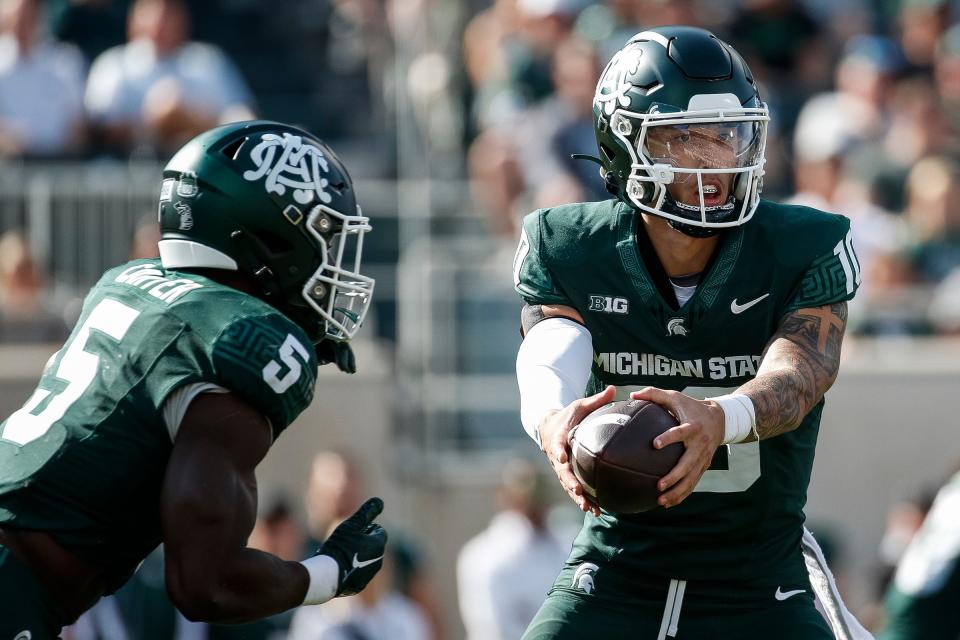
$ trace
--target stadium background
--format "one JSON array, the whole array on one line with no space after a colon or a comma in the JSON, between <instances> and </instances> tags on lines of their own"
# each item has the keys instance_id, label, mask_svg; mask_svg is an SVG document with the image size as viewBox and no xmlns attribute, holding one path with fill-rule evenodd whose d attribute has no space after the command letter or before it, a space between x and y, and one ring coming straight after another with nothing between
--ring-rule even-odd
<instances>
[{"instance_id":1,"label":"stadium background","mask_svg":"<svg viewBox=\"0 0 960 640\"><path fill-rule=\"evenodd\" d=\"M357 344L360 373L351 378L324 370L314 406L276 445L261 470L263 503L284 494L299 517L312 455L333 446L358 460L368 490L387 499L386 523L414 542L430 580L448 638L462 637L454 573L459 548L486 525L496 508L496 487L506 460L525 456L547 471L519 425L513 368L520 302L512 292L511 263L519 217L540 205L605 197L593 164L569 161L569 152L594 152L589 106L601 66L635 31L677 22L707 27L730 42L746 57L773 112L764 195L802 202L851 216L865 284L853 305L840 380L829 394L807 512L814 529L830 542L849 602L872 621L904 505L919 506L960 459L952 401L960 376L960 6L945 0L805 0L606 0L295 0L278 4L252 0L186 1L191 39L217 46L250 88L240 106L260 117L300 124L328 141L352 170L362 208L374 223L363 265L378 280L374 310ZM48 355L57 349L85 291L106 267L151 250L160 168L187 128L165 129L163 120L134 115L123 138L112 136L112 115L86 83L89 66L105 49L125 43L129 3L123 0L58 0L40 4L35 31L51 48L50 76L29 76L37 68L6 46L30 16L28 0L0 0L4 34L0 43L0 234L0 409L5 416L22 403ZM575 522L577 512L554 493L558 521ZM234 103L203 116L229 120Z\"/></svg>"}]
</instances>

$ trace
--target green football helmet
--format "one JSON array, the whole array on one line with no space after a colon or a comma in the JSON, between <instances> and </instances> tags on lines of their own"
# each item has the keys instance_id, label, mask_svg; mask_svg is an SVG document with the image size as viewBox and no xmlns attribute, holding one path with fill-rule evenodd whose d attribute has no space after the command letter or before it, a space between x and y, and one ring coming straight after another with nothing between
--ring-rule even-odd
<instances>
[{"instance_id":1,"label":"green football helmet","mask_svg":"<svg viewBox=\"0 0 960 640\"><path fill-rule=\"evenodd\" d=\"M705 237L748 221L756 210L762 183L768 114L749 69L734 49L704 29L680 26L654 28L634 35L606 66L597 85L593 105L595 132L600 154L601 173L609 190L629 206L667 219L672 226L692 236Z\"/></svg>"},{"instance_id":2,"label":"green football helmet","mask_svg":"<svg viewBox=\"0 0 960 640\"><path fill-rule=\"evenodd\" d=\"M301 129L271 121L246 121L218 127L196 136L174 155L164 170L158 213L162 236L158 246L164 269L216 268L243 272L259 284L264 298L302 327L317 345L326 340L345 342L353 337L367 315L375 280L360 273L364 235L371 230L369 219L361 214L355 198L352 181L344 165L325 143Z\"/></svg>"}]
</instances>

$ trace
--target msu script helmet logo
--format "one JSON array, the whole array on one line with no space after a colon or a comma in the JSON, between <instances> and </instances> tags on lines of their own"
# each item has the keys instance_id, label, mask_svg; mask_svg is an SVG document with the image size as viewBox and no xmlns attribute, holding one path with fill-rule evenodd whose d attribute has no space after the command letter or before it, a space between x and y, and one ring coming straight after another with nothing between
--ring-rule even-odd
<instances>
[{"instance_id":1,"label":"msu script helmet logo","mask_svg":"<svg viewBox=\"0 0 960 640\"><path fill-rule=\"evenodd\" d=\"M330 171L329 163L321 149L297 136L284 132L282 136L272 133L262 133L261 140L250 152L250 159L257 166L256 170L248 170L243 173L244 180L255 182L266 176L265 187L267 192L283 196L289 186L293 190L293 199L301 205L308 205L316 198L328 205L333 199L327 189L330 184L326 176Z\"/></svg>"}]
</instances>

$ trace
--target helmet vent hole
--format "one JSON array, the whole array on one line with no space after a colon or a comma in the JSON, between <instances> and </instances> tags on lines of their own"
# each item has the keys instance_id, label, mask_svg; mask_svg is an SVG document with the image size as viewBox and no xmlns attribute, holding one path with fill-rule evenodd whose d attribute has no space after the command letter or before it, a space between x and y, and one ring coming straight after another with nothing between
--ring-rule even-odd
<instances>
[{"instance_id":1,"label":"helmet vent hole","mask_svg":"<svg viewBox=\"0 0 960 640\"><path fill-rule=\"evenodd\" d=\"M614 160L615 154L612 149L610 149L605 143L600 143L599 146L600 151L608 162L612 162Z\"/></svg>"},{"instance_id":2,"label":"helmet vent hole","mask_svg":"<svg viewBox=\"0 0 960 640\"><path fill-rule=\"evenodd\" d=\"M655 81L651 83L640 88L645 90L646 95L648 96L652 94L660 89L664 86L661 82Z\"/></svg>"},{"instance_id":3,"label":"helmet vent hole","mask_svg":"<svg viewBox=\"0 0 960 640\"><path fill-rule=\"evenodd\" d=\"M247 139L245 137L236 140L223 148L222 153L232 160L236 160L240 151Z\"/></svg>"}]
</instances>

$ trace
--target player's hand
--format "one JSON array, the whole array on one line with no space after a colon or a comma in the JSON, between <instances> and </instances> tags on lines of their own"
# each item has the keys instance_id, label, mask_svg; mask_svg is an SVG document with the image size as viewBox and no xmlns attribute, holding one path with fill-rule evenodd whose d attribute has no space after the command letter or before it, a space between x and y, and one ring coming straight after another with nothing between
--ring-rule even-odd
<instances>
[{"instance_id":1,"label":"player's hand","mask_svg":"<svg viewBox=\"0 0 960 640\"><path fill-rule=\"evenodd\" d=\"M677 418L680 424L663 433L654 440L654 446L659 449L676 442L682 442L686 450L673 469L658 482L658 488L662 493L658 500L660 506L671 507L681 503L693 490L711 463L716 450L721 445L724 435L725 417L722 408L714 402L707 400L699 400L678 392L649 387L631 394L631 398L653 402L667 409Z\"/></svg>"},{"instance_id":2,"label":"player's hand","mask_svg":"<svg viewBox=\"0 0 960 640\"><path fill-rule=\"evenodd\" d=\"M368 500L351 516L339 525L321 546L317 553L329 556L335 560L339 568L339 579L336 597L356 594L364 588L382 567L385 547L388 536L383 527L373 521L383 511L384 503L380 498L375 497Z\"/></svg>"},{"instance_id":3,"label":"player's hand","mask_svg":"<svg viewBox=\"0 0 960 640\"><path fill-rule=\"evenodd\" d=\"M542 445L552 467L566 492L582 511L592 513L596 516L600 515L600 508L586 496L582 486L575 476L570 460L571 456L569 438L570 431L593 411L613 401L615 394L615 387L609 385L605 390L592 396L576 400L563 409L545 415L538 428Z\"/></svg>"},{"instance_id":4,"label":"player's hand","mask_svg":"<svg viewBox=\"0 0 960 640\"><path fill-rule=\"evenodd\" d=\"M354 354L348 342L325 339L315 346L315 350L318 360L320 366L333 362L342 371L349 374L356 373L356 363Z\"/></svg>"}]
</instances>

